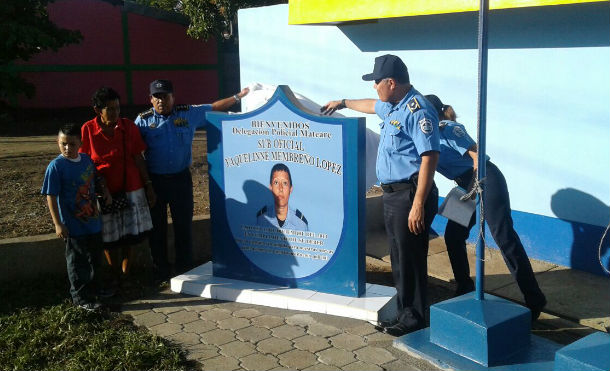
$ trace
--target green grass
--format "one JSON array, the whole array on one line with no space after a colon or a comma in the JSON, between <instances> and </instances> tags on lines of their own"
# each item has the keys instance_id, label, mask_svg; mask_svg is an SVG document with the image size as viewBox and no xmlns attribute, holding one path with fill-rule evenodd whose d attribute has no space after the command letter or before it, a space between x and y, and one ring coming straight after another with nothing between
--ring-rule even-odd
<instances>
[{"instance_id":1,"label":"green grass","mask_svg":"<svg viewBox=\"0 0 610 371\"><path fill-rule=\"evenodd\" d=\"M67 293L66 279L47 279L21 284L17 287L0 287L0 370L182 370L194 367L185 358L184 353L176 346L161 338L133 325L129 317L111 312L88 312L71 305Z\"/></svg>"}]
</instances>

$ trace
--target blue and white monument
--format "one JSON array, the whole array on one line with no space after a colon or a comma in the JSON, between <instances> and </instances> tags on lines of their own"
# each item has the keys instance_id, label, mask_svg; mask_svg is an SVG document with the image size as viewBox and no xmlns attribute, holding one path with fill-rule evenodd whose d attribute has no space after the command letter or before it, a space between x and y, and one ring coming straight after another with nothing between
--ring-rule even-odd
<instances>
[{"instance_id":1,"label":"blue and white monument","mask_svg":"<svg viewBox=\"0 0 610 371\"><path fill-rule=\"evenodd\" d=\"M365 120L361 118L338 118L325 116L306 110L287 86L279 86L272 97L261 107L245 114L207 113L209 123L207 131L213 261L171 280L172 290L207 297L340 315L374 321L391 317L395 313L394 288L365 283Z\"/></svg>"}]
</instances>

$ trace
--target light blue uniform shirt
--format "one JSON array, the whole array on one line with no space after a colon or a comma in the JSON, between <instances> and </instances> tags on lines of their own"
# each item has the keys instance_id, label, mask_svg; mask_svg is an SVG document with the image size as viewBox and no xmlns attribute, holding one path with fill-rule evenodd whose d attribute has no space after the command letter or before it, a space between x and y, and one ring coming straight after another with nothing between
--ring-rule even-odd
<instances>
[{"instance_id":1,"label":"light blue uniform shirt","mask_svg":"<svg viewBox=\"0 0 610 371\"><path fill-rule=\"evenodd\" d=\"M257 225L264 227L271 227L303 231L308 231L308 223L304 215L299 210L295 210L289 207L287 215L283 225L280 228L277 218L275 208L273 205L269 205L262 208L257 214Z\"/></svg>"},{"instance_id":2,"label":"light blue uniform shirt","mask_svg":"<svg viewBox=\"0 0 610 371\"><path fill-rule=\"evenodd\" d=\"M205 113L212 110L212 106L208 104L202 105L176 105L170 115L164 116L157 113L153 108L140 114L135 121L147 146L145 154L149 171L155 174L171 174L178 173L189 167L192 161L192 143L195 130L202 127L207 123Z\"/></svg>"},{"instance_id":3,"label":"light blue uniform shirt","mask_svg":"<svg viewBox=\"0 0 610 371\"><path fill-rule=\"evenodd\" d=\"M375 112L383 121L380 125L380 139L377 158L376 170L379 181L384 184L406 181L419 171L421 163L421 154L430 151L440 151L439 139L438 116L433 106L417 91L412 87L405 97L395 105L378 100L375 105Z\"/></svg>"},{"instance_id":4,"label":"light blue uniform shirt","mask_svg":"<svg viewBox=\"0 0 610 371\"><path fill-rule=\"evenodd\" d=\"M466 154L469 148L477 143L468 135L463 125L454 121L444 120L439 123L440 129L440 140L441 150L437 167L437 171L447 178L452 180L473 168L473 161L471 157Z\"/></svg>"}]
</instances>

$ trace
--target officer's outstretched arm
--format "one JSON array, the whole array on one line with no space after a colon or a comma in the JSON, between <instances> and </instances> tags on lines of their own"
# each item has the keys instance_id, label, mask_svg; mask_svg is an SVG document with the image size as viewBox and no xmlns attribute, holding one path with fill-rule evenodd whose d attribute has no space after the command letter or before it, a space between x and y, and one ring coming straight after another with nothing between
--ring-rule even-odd
<instances>
[{"instance_id":1,"label":"officer's outstretched arm","mask_svg":"<svg viewBox=\"0 0 610 371\"><path fill-rule=\"evenodd\" d=\"M212 111L226 111L238 102L245 96L249 93L249 88L246 87L238 93L233 96L216 101L212 103Z\"/></svg>"},{"instance_id":2,"label":"officer's outstretched arm","mask_svg":"<svg viewBox=\"0 0 610 371\"><path fill-rule=\"evenodd\" d=\"M373 99L341 99L343 100L330 101L320 108L320 112L326 115L332 115L335 111L340 109L347 108L364 113L373 114L375 113L375 104L377 100Z\"/></svg>"}]
</instances>

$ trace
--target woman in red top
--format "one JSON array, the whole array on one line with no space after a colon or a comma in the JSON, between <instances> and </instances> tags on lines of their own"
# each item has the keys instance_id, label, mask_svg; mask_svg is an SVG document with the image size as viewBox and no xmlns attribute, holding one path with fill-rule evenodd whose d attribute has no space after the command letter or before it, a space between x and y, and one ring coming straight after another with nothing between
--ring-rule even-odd
<instances>
[{"instance_id":1,"label":"woman in red top","mask_svg":"<svg viewBox=\"0 0 610 371\"><path fill-rule=\"evenodd\" d=\"M149 206L154 205L156 198L147 170L143 154L146 147L138 129L132 120L119 117L120 109L119 94L111 88L102 87L93 94L93 107L97 116L82 126L82 144L81 151L89 155L92 159L100 175L104 178L107 187L111 194L118 198L121 192L125 192L128 206L102 215L102 232L105 256L115 275L115 279L128 273L131 254L131 246L142 241L146 232L152 228ZM115 257L120 251L120 257Z\"/></svg>"}]
</instances>

